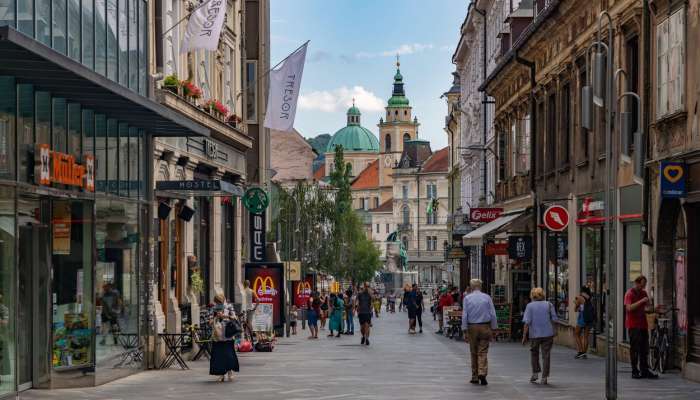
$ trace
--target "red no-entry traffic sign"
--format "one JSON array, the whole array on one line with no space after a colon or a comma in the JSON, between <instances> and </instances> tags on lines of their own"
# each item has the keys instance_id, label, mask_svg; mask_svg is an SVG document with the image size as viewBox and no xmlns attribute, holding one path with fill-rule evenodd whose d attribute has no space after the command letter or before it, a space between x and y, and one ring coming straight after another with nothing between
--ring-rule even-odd
<instances>
[{"instance_id":1,"label":"red no-entry traffic sign","mask_svg":"<svg viewBox=\"0 0 700 400\"><path fill-rule=\"evenodd\" d=\"M544 224L546 228L552 231L562 231L566 229L569 223L569 214L565 207L558 205L552 205L544 211L543 220Z\"/></svg>"}]
</instances>

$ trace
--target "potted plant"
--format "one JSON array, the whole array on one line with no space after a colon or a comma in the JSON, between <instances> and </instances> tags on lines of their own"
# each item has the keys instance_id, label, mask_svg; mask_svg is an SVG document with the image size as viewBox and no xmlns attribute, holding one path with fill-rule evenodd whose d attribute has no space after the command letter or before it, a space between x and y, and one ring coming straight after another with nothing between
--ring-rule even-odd
<instances>
[{"instance_id":1,"label":"potted plant","mask_svg":"<svg viewBox=\"0 0 700 400\"><path fill-rule=\"evenodd\" d=\"M226 123L234 127L237 127L242 121L242 119L238 116L234 114L230 114L226 119Z\"/></svg>"},{"instance_id":2,"label":"potted plant","mask_svg":"<svg viewBox=\"0 0 700 400\"><path fill-rule=\"evenodd\" d=\"M182 81L181 84L184 96L192 101L200 98L202 93L201 89L192 82L188 80L186 81Z\"/></svg>"},{"instance_id":3,"label":"potted plant","mask_svg":"<svg viewBox=\"0 0 700 400\"><path fill-rule=\"evenodd\" d=\"M181 83L177 76L178 75L173 74L165 77L163 83L162 87L166 90L173 92L171 93L179 94L179 91L181 87Z\"/></svg>"},{"instance_id":4,"label":"potted plant","mask_svg":"<svg viewBox=\"0 0 700 400\"><path fill-rule=\"evenodd\" d=\"M205 102L204 106L205 110L208 110L211 115L219 118L220 119L225 119L229 112L228 108L222 104L219 100L210 99Z\"/></svg>"}]
</instances>

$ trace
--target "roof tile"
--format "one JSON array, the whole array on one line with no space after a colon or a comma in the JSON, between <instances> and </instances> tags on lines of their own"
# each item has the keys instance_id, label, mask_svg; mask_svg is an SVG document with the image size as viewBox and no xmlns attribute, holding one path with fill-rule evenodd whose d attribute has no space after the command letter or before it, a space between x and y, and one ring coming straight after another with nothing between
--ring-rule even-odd
<instances>
[{"instance_id":1,"label":"roof tile","mask_svg":"<svg viewBox=\"0 0 700 400\"><path fill-rule=\"evenodd\" d=\"M446 147L432 154L432 156L427 160L422 169L421 172L447 172L449 164L448 153L449 148Z\"/></svg>"},{"instance_id":2,"label":"roof tile","mask_svg":"<svg viewBox=\"0 0 700 400\"><path fill-rule=\"evenodd\" d=\"M379 187L379 169L378 160L376 160L371 163L363 170L360 173L353 181L351 185L351 189L355 190L368 189L375 189Z\"/></svg>"}]
</instances>

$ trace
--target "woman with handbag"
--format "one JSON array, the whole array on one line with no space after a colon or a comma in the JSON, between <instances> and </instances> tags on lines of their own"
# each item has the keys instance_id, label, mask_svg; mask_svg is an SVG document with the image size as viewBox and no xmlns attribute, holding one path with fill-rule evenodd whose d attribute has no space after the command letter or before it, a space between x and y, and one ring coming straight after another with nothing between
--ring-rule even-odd
<instances>
[{"instance_id":1,"label":"woman with handbag","mask_svg":"<svg viewBox=\"0 0 700 400\"><path fill-rule=\"evenodd\" d=\"M234 344L235 335L241 331L241 326L232 308L226 300L223 294L219 293L214 297L214 315L210 323L212 326L212 345L210 361L210 375L220 376L219 381L222 383L227 375L229 381L233 381L233 372L239 372L239 365L237 357L235 353Z\"/></svg>"}]
</instances>

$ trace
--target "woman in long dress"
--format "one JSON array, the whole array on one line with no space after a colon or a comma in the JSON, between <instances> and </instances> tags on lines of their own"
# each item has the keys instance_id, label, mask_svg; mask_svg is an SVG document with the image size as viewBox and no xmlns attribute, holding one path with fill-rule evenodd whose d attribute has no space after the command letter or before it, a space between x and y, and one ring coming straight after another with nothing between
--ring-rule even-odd
<instances>
[{"instance_id":1,"label":"woman in long dress","mask_svg":"<svg viewBox=\"0 0 700 400\"><path fill-rule=\"evenodd\" d=\"M331 311L329 323L330 334L327 336L331 337L335 334L332 332L337 331L336 337L340 337L341 332L342 328L342 315L344 304L342 299L335 294L331 294L330 299L330 305Z\"/></svg>"},{"instance_id":2,"label":"woman in long dress","mask_svg":"<svg viewBox=\"0 0 700 400\"><path fill-rule=\"evenodd\" d=\"M239 365L237 357L235 353L233 337L226 337L226 325L229 321L237 319L233 308L227 303L223 294L217 294L214 299L214 316L210 322L212 326L212 345L210 363L210 375L220 376L219 381L222 383L227 375L229 381L233 381L233 372L239 372Z\"/></svg>"}]
</instances>

